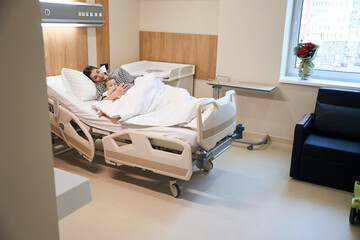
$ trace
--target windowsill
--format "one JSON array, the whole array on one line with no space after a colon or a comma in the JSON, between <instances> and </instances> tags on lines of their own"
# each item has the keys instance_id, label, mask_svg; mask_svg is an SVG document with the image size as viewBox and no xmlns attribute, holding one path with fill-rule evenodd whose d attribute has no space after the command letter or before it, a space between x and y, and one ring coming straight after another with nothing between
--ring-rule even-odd
<instances>
[{"instance_id":1,"label":"windowsill","mask_svg":"<svg viewBox=\"0 0 360 240\"><path fill-rule=\"evenodd\" d=\"M280 77L279 82L282 83L300 85L310 86L319 87L327 87L338 88L353 89L360 90L360 82L351 82L331 80L323 79L318 79L312 78L308 80L302 80L298 78L300 77L282 76L284 77Z\"/></svg>"}]
</instances>

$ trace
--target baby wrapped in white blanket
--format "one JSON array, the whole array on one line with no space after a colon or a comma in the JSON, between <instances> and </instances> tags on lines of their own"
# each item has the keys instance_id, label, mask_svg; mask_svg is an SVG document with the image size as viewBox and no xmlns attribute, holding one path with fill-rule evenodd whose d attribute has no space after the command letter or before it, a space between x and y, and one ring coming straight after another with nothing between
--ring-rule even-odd
<instances>
[{"instance_id":1,"label":"baby wrapped in white blanket","mask_svg":"<svg viewBox=\"0 0 360 240\"><path fill-rule=\"evenodd\" d=\"M150 74L135 79L135 85L130 89L119 99L115 101L105 100L94 103L93 108L100 111L111 118L120 118L118 122L129 124L152 126L171 126L180 125L188 123L196 117L196 108L198 104L207 99L203 98L198 99L193 97L184 89L170 86L163 83L161 79L157 79L154 74Z\"/></svg>"}]
</instances>

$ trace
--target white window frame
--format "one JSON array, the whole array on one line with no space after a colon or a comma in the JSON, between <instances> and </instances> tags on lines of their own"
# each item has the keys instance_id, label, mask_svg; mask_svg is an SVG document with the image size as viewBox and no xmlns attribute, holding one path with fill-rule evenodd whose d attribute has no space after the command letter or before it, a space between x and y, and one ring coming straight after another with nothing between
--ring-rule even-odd
<instances>
[{"instance_id":1,"label":"white window frame","mask_svg":"<svg viewBox=\"0 0 360 240\"><path fill-rule=\"evenodd\" d=\"M293 53L293 49L298 42L298 38L300 26L302 7L303 0L288 0L287 3L286 20L285 22L284 37L282 55L280 75L279 81L283 83L289 83L294 84L318 86L339 87L349 88L356 89L360 89L360 74L358 73L339 72L320 70L315 70L310 80L301 80L298 76L298 69L294 67L294 62L296 61L296 57Z\"/></svg>"}]
</instances>

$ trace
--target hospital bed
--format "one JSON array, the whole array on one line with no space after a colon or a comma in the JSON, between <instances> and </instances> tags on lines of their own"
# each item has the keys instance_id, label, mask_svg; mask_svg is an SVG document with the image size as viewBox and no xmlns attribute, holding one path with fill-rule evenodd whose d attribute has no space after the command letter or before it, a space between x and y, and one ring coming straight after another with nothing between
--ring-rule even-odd
<instances>
[{"instance_id":1,"label":"hospital bed","mask_svg":"<svg viewBox=\"0 0 360 240\"><path fill-rule=\"evenodd\" d=\"M210 98L197 106L196 128L174 127L161 127L129 126L120 124L117 120L103 116L99 116L91 106L94 101L82 101L72 95L64 86L61 80L61 75L47 77L47 83L50 123L51 130L55 138L60 139L90 162L93 161L95 153L103 155L106 163L115 166L125 165L139 168L161 174L169 177L171 194L175 197L180 196L180 188L176 181L177 179L186 180L191 179L194 164L207 176L213 167L212 161L230 147L233 140L241 138L244 127L240 124L236 126L235 92L233 90L226 92L225 96L217 100ZM204 109L208 106L212 106L211 113L204 117Z\"/></svg>"}]
</instances>

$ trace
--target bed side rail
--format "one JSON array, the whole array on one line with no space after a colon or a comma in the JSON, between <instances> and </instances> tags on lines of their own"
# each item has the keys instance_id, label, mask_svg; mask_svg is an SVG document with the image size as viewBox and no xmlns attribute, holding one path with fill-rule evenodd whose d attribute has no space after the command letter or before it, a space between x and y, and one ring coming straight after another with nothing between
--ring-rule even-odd
<instances>
[{"instance_id":1,"label":"bed side rail","mask_svg":"<svg viewBox=\"0 0 360 240\"><path fill-rule=\"evenodd\" d=\"M199 104L197 108L197 140L199 144L203 149L207 151L214 147L220 140L227 136L231 136L235 130L236 120L235 90L231 90L226 92L225 96L217 100L213 99L209 99ZM203 120L201 114L204 108L209 105L213 105L213 110L211 114L207 119Z\"/></svg>"},{"instance_id":2,"label":"bed side rail","mask_svg":"<svg viewBox=\"0 0 360 240\"><path fill-rule=\"evenodd\" d=\"M72 113L57 103L57 101L50 98L48 98L49 109L50 121L50 127L52 132L67 143L69 147L73 148L79 152L79 154L89 161L92 162L95 152L94 141L88 130L84 124Z\"/></svg>"},{"instance_id":3,"label":"bed side rail","mask_svg":"<svg viewBox=\"0 0 360 240\"><path fill-rule=\"evenodd\" d=\"M212 161L219 156L228 149L229 149L232 143L235 139L241 139L243 134L244 128L245 130L244 125L240 124L238 124L233 134L224 138L218 142L217 143L213 148L208 151L206 151L203 149L197 151L195 155L196 157L196 165L202 172L203 173L207 175L210 171L211 170L213 165Z\"/></svg>"},{"instance_id":4,"label":"bed side rail","mask_svg":"<svg viewBox=\"0 0 360 240\"><path fill-rule=\"evenodd\" d=\"M137 167L155 172L167 176L178 179L189 180L192 174L192 154L190 145L180 140L155 134L145 134L134 130L126 129L102 138L105 161L109 164L119 166L123 164L128 166ZM121 139L126 140L127 144L118 144L116 140Z\"/></svg>"}]
</instances>

